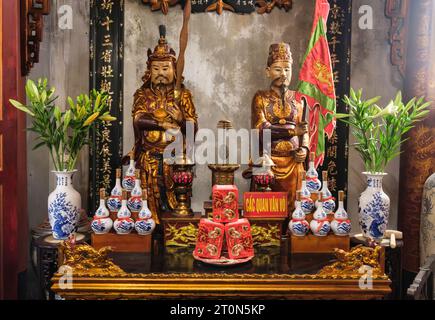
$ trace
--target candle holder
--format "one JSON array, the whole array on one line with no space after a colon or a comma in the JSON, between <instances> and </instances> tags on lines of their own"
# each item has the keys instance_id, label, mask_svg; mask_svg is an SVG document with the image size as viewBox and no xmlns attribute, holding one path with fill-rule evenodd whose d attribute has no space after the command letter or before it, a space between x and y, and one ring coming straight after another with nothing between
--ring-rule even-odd
<instances>
[{"instance_id":1,"label":"candle holder","mask_svg":"<svg viewBox=\"0 0 435 320\"><path fill-rule=\"evenodd\" d=\"M256 190L264 192L272 191L271 187L275 182L275 176L272 169L275 165L271 158L266 154L258 159L253 166L253 180L256 186Z\"/></svg>"},{"instance_id":2,"label":"candle holder","mask_svg":"<svg viewBox=\"0 0 435 320\"><path fill-rule=\"evenodd\" d=\"M193 175L193 169L195 164L188 161L184 159L182 162L176 163L172 165L172 178L174 182L175 186L175 193L177 201L177 205L174 211L174 215L179 216L193 216L193 212L191 208L190 201L191 193L192 189Z\"/></svg>"}]
</instances>

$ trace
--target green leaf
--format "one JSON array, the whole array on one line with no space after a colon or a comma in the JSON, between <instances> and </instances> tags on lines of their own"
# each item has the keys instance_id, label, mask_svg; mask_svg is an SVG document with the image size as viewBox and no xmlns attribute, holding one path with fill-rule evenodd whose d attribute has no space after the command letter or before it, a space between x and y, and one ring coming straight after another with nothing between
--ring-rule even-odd
<instances>
[{"instance_id":1,"label":"green leaf","mask_svg":"<svg viewBox=\"0 0 435 320\"><path fill-rule=\"evenodd\" d=\"M71 109L73 110L75 109L75 105L74 102L71 97L68 97L67 100L69 104Z\"/></svg>"},{"instance_id":2,"label":"green leaf","mask_svg":"<svg viewBox=\"0 0 435 320\"><path fill-rule=\"evenodd\" d=\"M64 126L63 130L66 132L67 129L71 120L71 110L69 110L65 113L64 118Z\"/></svg>"},{"instance_id":3,"label":"green leaf","mask_svg":"<svg viewBox=\"0 0 435 320\"><path fill-rule=\"evenodd\" d=\"M30 94L32 96L28 97L34 100L32 102L36 101L40 101L40 98L38 89L34 82L30 78L27 82L26 87L30 93Z\"/></svg>"},{"instance_id":4,"label":"green leaf","mask_svg":"<svg viewBox=\"0 0 435 320\"><path fill-rule=\"evenodd\" d=\"M9 102L16 108L34 117L35 115L32 111L18 101L17 101L13 99L9 99Z\"/></svg>"},{"instance_id":5,"label":"green leaf","mask_svg":"<svg viewBox=\"0 0 435 320\"><path fill-rule=\"evenodd\" d=\"M42 146L47 144L45 143L47 142L43 141L39 143L32 148L32 150L35 150L41 147Z\"/></svg>"},{"instance_id":6,"label":"green leaf","mask_svg":"<svg viewBox=\"0 0 435 320\"><path fill-rule=\"evenodd\" d=\"M54 111L54 116L58 123L62 122L61 121L61 112L59 107L57 106L55 106Z\"/></svg>"}]
</instances>

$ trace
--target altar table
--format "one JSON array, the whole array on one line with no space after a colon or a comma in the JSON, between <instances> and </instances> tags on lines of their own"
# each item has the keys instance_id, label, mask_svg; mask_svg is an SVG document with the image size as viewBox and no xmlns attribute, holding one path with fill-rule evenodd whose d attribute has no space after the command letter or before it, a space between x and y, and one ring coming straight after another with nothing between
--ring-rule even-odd
<instances>
[{"instance_id":1,"label":"altar table","mask_svg":"<svg viewBox=\"0 0 435 320\"><path fill-rule=\"evenodd\" d=\"M274 247L257 249L254 259L247 263L235 266L216 267L195 260L192 255L193 248L169 248L156 250L152 254L108 253L113 262L98 253L88 251L94 248L90 247L59 255L68 257L63 261L73 268L70 285L65 285L65 274L56 273L52 279L52 289L60 298L68 299L207 299L383 299L391 292L390 286L391 282L383 272L373 275L372 287L365 289L359 287L361 275L358 271L345 273L336 268L351 266L356 261L348 261L339 266L332 264L335 257L330 254L297 254L289 255L284 248Z\"/></svg>"}]
</instances>

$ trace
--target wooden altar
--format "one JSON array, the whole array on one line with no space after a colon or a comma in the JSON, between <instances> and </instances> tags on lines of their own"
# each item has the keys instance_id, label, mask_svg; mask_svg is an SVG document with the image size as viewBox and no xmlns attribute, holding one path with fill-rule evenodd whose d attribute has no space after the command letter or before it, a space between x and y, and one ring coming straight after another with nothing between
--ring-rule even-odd
<instances>
[{"instance_id":1,"label":"wooden altar","mask_svg":"<svg viewBox=\"0 0 435 320\"><path fill-rule=\"evenodd\" d=\"M391 291L390 286L391 282L385 274L379 260L382 256L382 248L374 249L359 246L348 253L341 252L336 253L338 260L334 262L334 256L329 254L297 254L289 255L281 248L274 247L258 249L253 260L247 263L236 266L217 267L204 264L193 259L191 249L187 248L171 248L151 254L109 253L107 257L105 250L97 251L88 246L76 246L73 251L64 244L59 255L62 262L60 270L68 270L65 266L72 268L69 286L67 282L68 273L64 274L56 273L52 279L52 290L63 299L193 299L197 298L220 299L375 299L385 298ZM373 279L371 288L364 289L360 284L363 274L358 271L363 264L371 266L371 272Z\"/></svg>"}]
</instances>

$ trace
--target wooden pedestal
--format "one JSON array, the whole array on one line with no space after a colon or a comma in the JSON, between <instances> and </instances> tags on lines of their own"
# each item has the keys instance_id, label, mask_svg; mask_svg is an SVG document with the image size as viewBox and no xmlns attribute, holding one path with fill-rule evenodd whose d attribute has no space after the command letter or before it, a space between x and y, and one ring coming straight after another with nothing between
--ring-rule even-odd
<instances>
[{"instance_id":1,"label":"wooden pedestal","mask_svg":"<svg viewBox=\"0 0 435 320\"><path fill-rule=\"evenodd\" d=\"M143 253L147 253L151 252L152 235L140 235L136 233L132 233L124 235L121 235L111 232L110 233L99 235L93 233L91 236L92 245L95 249L99 249L103 247L110 246L114 252L120 252Z\"/></svg>"},{"instance_id":2,"label":"wooden pedestal","mask_svg":"<svg viewBox=\"0 0 435 320\"><path fill-rule=\"evenodd\" d=\"M199 222L202 216L200 212L194 213L194 215L185 217L175 216L172 213L168 212L162 215L161 221L163 226L164 234L164 238L165 246L179 246L177 247L195 246L197 237L198 227Z\"/></svg>"},{"instance_id":3,"label":"wooden pedestal","mask_svg":"<svg viewBox=\"0 0 435 320\"><path fill-rule=\"evenodd\" d=\"M251 231L253 239L254 246L259 247L280 246L281 239L283 227L286 218L268 218L250 217L246 219L248 219L251 225Z\"/></svg>"},{"instance_id":4,"label":"wooden pedestal","mask_svg":"<svg viewBox=\"0 0 435 320\"><path fill-rule=\"evenodd\" d=\"M308 234L308 235L301 237L291 235L290 240L290 244L289 248L291 253L333 253L335 248L342 249L346 251L350 251L350 240L349 236L337 236L333 234L323 237L314 236L313 234Z\"/></svg>"}]
</instances>

